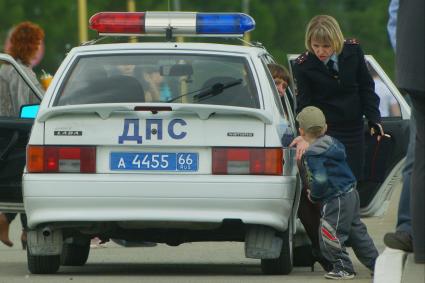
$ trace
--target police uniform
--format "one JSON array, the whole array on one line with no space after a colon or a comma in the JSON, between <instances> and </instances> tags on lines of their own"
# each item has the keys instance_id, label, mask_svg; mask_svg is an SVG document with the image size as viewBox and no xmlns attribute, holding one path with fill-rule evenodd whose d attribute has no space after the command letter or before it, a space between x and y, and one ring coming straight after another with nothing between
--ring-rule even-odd
<instances>
[{"instance_id":1,"label":"police uniform","mask_svg":"<svg viewBox=\"0 0 425 283\"><path fill-rule=\"evenodd\" d=\"M308 52L303 53L295 60L294 73L298 91L297 100L297 113L307 106L315 106L322 110L326 118L328 125L327 134L334 137L344 144L347 154L347 160L358 181L362 179L362 171L364 156L363 114L371 123L380 123L381 118L379 110L379 98L374 91L374 82L367 68L362 49L355 39L349 39L344 42L343 50L338 56L338 73L330 71L324 63L312 53Z\"/></svg>"}]
</instances>

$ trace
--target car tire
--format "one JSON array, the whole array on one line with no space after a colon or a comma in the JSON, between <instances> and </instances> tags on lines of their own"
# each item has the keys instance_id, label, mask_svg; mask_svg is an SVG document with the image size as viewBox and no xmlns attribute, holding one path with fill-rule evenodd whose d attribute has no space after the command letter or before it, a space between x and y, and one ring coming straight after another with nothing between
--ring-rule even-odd
<instances>
[{"instance_id":1,"label":"car tire","mask_svg":"<svg viewBox=\"0 0 425 283\"><path fill-rule=\"evenodd\" d=\"M280 256L275 259L261 259L261 267L263 274L272 275L287 275L292 271L293 267L293 234L292 223L290 222L286 231L282 235L282 239L283 241Z\"/></svg>"},{"instance_id":2,"label":"car tire","mask_svg":"<svg viewBox=\"0 0 425 283\"><path fill-rule=\"evenodd\" d=\"M62 253L60 257L61 265L66 266L83 266L87 261L89 255L90 249L90 239L85 239L83 240L78 242L68 243L64 242L63 244Z\"/></svg>"},{"instance_id":3,"label":"car tire","mask_svg":"<svg viewBox=\"0 0 425 283\"><path fill-rule=\"evenodd\" d=\"M51 255L45 256L31 255L29 250L27 247L27 262L29 271L33 274L53 274L57 272L60 266L60 255Z\"/></svg>"}]
</instances>

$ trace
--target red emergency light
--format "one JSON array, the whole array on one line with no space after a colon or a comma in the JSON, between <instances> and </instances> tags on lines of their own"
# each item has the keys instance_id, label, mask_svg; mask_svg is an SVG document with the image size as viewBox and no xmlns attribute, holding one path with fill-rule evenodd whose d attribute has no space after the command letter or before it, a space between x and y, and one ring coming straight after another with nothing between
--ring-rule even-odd
<instances>
[{"instance_id":1,"label":"red emergency light","mask_svg":"<svg viewBox=\"0 0 425 283\"><path fill-rule=\"evenodd\" d=\"M130 34L141 34L145 33L145 12L101 12L92 16L89 21L91 29L95 30L99 33L105 33Z\"/></svg>"}]
</instances>

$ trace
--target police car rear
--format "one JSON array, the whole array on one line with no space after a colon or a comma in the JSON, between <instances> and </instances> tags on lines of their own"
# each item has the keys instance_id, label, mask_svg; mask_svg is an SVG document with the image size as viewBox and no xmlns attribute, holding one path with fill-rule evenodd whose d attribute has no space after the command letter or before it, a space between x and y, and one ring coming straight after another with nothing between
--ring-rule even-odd
<instances>
[{"instance_id":1,"label":"police car rear","mask_svg":"<svg viewBox=\"0 0 425 283\"><path fill-rule=\"evenodd\" d=\"M287 274L292 270L292 241L297 182L296 172L290 150L282 147L281 138L284 131L291 132L291 121L283 109L266 65L267 51L262 48L233 45L165 42L91 45L74 48L66 57L40 107L27 149L27 166L23 178L24 201L30 227L28 245L28 265L31 273L54 273L61 265L85 265L91 238L154 242L172 245L196 241L244 241L246 256L261 259L264 273ZM102 33L165 33L168 39L175 35L196 33L240 35L254 26L252 18L243 14L148 13L101 13L92 17L91 26Z\"/></svg>"}]
</instances>

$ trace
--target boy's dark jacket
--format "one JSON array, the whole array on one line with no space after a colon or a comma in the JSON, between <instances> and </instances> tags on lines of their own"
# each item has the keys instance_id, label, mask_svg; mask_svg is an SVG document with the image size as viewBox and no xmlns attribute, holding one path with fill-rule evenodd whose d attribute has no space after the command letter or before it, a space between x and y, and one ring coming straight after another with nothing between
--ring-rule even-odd
<instances>
[{"instance_id":1,"label":"boy's dark jacket","mask_svg":"<svg viewBox=\"0 0 425 283\"><path fill-rule=\"evenodd\" d=\"M320 137L313 143L309 147L304 154L303 160L307 176L308 186L311 191L310 196L312 201L316 202L317 201L325 202L346 192L353 188L356 184L356 180L346 161L346 155L344 146L338 141L330 136L325 135Z\"/></svg>"}]
</instances>

